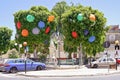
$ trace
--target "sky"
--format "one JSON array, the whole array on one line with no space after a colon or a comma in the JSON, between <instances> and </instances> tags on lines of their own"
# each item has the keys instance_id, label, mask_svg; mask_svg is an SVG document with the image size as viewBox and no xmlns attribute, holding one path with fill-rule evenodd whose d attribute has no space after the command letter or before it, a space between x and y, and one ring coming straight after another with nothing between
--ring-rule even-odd
<instances>
[{"instance_id":1,"label":"sky","mask_svg":"<svg viewBox=\"0 0 120 80\"><path fill-rule=\"evenodd\" d=\"M120 23L120 7L119 9L120 0L0 0L0 27L4 26L9 28L13 30L13 34L11 38L13 40L15 36L16 32L14 20L14 16L13 15L14 13L19 11L20 10L28 10L33 6L44 6L50 10L51 10L54 5L58 2L61 1L66 1L70 6L72 1L73 4L74 2L74 5L80 4L84 6L90 6L94 9L97 9L103 13L105 14L103 15L107 18L107 22L106 25L119 25Z\"/></svg>"}]
</instances>

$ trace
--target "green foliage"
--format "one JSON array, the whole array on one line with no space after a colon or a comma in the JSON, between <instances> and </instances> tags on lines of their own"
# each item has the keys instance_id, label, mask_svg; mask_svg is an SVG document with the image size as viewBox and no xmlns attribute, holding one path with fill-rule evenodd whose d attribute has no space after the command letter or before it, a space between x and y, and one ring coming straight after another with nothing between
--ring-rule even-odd
<instances>
[{"instance_id":1,"label":"green foliage","mask_svg":"<svg viewBox=\"0 0 120 80\"><path fill-rule=\"evenodd\" d=\"M62 24L61 21L61 15L66 12L67 12L68 9L69 11L70 5L69 7L65 1L63 1L56 3L56 4L52 9L51 11L55 13L56 15L57 25L57 29L60 33L61 31Z\"/></svg>"},{"instance_id":2,"label":"green foliage","mask_svg":"<svg viewBox=\"0 0 120 80\"><path fill-rule=\"evenodd\" d=\"M59 26L57 29L60 33L62 30L62 34L65 36L64 43L64 47L65 51L70 52L68 53L76 52L78 47L79 47L81 42L82 46L82 47L85 52L89 55L94 55L99 52L104 50L104 47L103 49L102 45L105 39L105 34L108 29L109 28L105 28L106 18L105 18L103 13L93 9L90 7L84 7L81 5L76 6L72 5L73 6L68 6L65 1L64 1L56 3L56 4L51 11L51 12L46 8L42 6L34 6L29 10L22 10L18 12L15 13L14 16L15 25L17 26L16 22L20 21L22 26L21 26L20 30L19 28L18 30L16 26L17 35L18 33L20 37L16 38L17 43L21 43L21 44L25 41L27 42L30 49L30 52L33 52L37 45L38 52L39 51L43 53L48 53L49 42L50 40L50 35L56 30L56 26ZM40 29L40 33L38 35L34 35L32 32L32 29L36 27L38 27L38 22L40 21L44 21L46 25L46 27L42 29ZM23 37L21 34L21 33L23 29L27 29L29 31L29 35L27 37ZM31 15L35 17L35 20L32 22L28 22L26 19L27 15ZM47 19L49 15L53 15L55 16L55 20L52 22L48 22ZM95 21L91 21L89 18L90 14L94 14L96 18L96 20ZM76 31L78 35L78 36L76 39L71 36L72 31ZM95 36L96 38L94 42L90 42L87 40L91 37L89 36ZM45 30L47 26L50 26L51 31L47 34L45 34ZM83 21L82 18L79 20L77 20L77 19L78 14L82 14L83 16ZM87 29L89 32L89 34L85 36L83 31ZM60 30L61 26L63 28ZM47 42L47 44L44 43Z\"/></svg>"},{"instance_id":3,"label":"green foliage","mask_svg":"<svg viewBox=\"0 0 120 80\"><path fill-rule=\"evenodd\" d=\"M17 52L13 50L9 55L9 58L18 58L19 57Z\"/></svg>"},{"instance_id":4,"label":"green foliage","mask_svg":"<svg viewBox=\"0 0 120 80\"><path fill-rule=\"evenodd\" d=\"M42 54L44 53L38 55L41 62L45 62L47 57L47 54Z\"/></svg>"},{"instance_id":5,"label":"green foliage","mask_svg":"<svg viewBox=\"0 0 120 80\"><path fill-rule=\"evenodd\" d=\"M11 40L10 43L10 50L14 48L16 48L15 45L16 41L15 43L15 40Z\"/></svg>"},{"instance_id":6,"label":"green foliage","mask_svg":"<svg viewBox=\"0 0 120 80\"><path fill-rule=\"evenodd\" d=\"M49 22L47 21L48 17L48 16L53 15L55 14L50 12L49 13L48 9L42 6L34 6L29 10L22 10L18 12L17 11L14 15L15 26L16 25L16 29L17 33L19 36L16 40L17 42L22 44L25 40L28 44L30 52L34 52L33 51L35 48L36 45L39 49L41 46L41 45L46 46L47 46L48 49L50 39L50 35L54 32L56 25L55 19L53 22ZM32 29L36 27L38 27L39 29L38 25L39 21L44 21L45 23L45 28L41 29L40 29L40 33L36 35L32 33ZM27 29L29 31L29 35L27 37L23 37L21 34L21 33L23 29ZM35 17L35 20L32 22L28 22L26 19L27 15L31 15ZM20 21L22 26L21 27L20 29L17 29L17 25L16 23L19 21ZM50 26L50 31L47 35L45 32L46 27L47 27Z\"/></svg>"},{"instance_id":7,"label":"green foliage","mask_svg":"<svg viewBox=\"0 0 120 80\"><path fill-rule=\"evenodd\" d=\"M84 7L81 5L77 5L79 6L72 6L71 9L62 15L62 22L63 26L62 28L62 32L65 37L64 42L64 47L65 51L70 52L68 53L75 52L77 51L77 47L79 47L81 42L83 50L89 55L92 55L99 52L104 50L104 49L102 45L105 39L105 31L106 33L104 26L105 28L106 19L107 18L105 18L103 13L98 11L99 10L95 10L90 7ZM94 14L96 18L96 20L95 21L91 21L89 18L90 14ZM83 14L83 20L81 21L77 20L77 15L79 14ZM94 42L89 42L88 40L90 36L95 36L96 38ZM72 35L72 31L76 31L78 35L78 37L77 38L73 38ZM88 35L84 35L84 30L88 29L89 33Z\"/></svg>"},{"instance_id":8,"label":"green foliage","mask_svg":"<svg viewBox=\"0 0 120 80\"><path fill-rule=\"evenodd\" d=\"M62 16L60 15L62 14L66 11L69 10L70 7L69 7L65 1L63 1L56 3L56 5L52 8L52 12L53 10L58 16Z\"/></svg>"},{"instance_id":9,"label":"green foliage","mask_svg":"<svg viewBox=\"0 0 120 80\"><path fill-rule=\"evenodd\" d=\"M0 52L5 51L9 48L11 36L12 36L12 30L6 27L0 27Z\"/></svg>"},{"instance_id":10,"label":"green foliage","mask_svg":"<svg viewBox=\"0 0 120 80\"><path fill-rule=\"evenodd\" d=\"M105 29L106 32L108 32L108 30L112 27L110 26L106 26Z\"/></svg>"}]
</instances>

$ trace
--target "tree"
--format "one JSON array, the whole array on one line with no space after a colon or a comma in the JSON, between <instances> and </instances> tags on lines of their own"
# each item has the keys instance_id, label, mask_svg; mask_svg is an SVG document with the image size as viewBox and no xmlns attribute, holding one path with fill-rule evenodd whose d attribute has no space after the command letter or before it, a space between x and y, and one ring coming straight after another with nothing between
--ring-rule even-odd
<instances>
[{"instance_id":1,"label":"tree","mask_svg":"<svg viewBox=\"0 0 120 80\"><path fill-rule=\"evenodd\" d=\"M64 47L65 51L70 52L68 53L75 52L76 52L78 47L79 47L81 43L82 44L82 48L87 55L93 56L93 54L95 54L99 52L104 50L103 46L102 46L105 39L106 28L105 30L105 28L106 18L105 18L103 13L98 11L99 10L95 10L90 7L84 7L81 5L77 5L79 6L73 6L68 10L70 11L68 11L62 15L62 22L63 26L62 28L62 32L65 37L64 42Z\"/></svg>"},{"instance_id":2,"label":"tree","mask_svg":"<svg viewBox=\"0 0 120 80\"><path fill-rule=\"evenodd\" d=\"M56 16L57 24L57 31L60 32L61 32L61 29L60 28L62 27L61 18L62 14L68 11L66 10L69 10L70 6L69 7L65 1L62 1L57 3L56 4L52 9L51 12L55 12L57 17Z\"/></svg>"},{"instance_id":3,"label":"tree","mask_svg":"<svg viewBox=\"0 0 120 80\"><path fill-rule=\"evenodd\" d=\"M19 50L19 47L18 49L19 45L20 44L17 44L15 40L11 40L10 43L10 50L14 48L17 50Z\"/></svg>"},{"instance_id":4,"label":"tree","mask_svg":"<svg viewBox=\"0 0 120 80\"><path fill-rule=\"evenodd\" d=\"M19 56L17 51L15 50L11 50L9 54L9 58L18 58Z\"/></svg>"},{"instance_id":5,"label":"tree","mask_svg":"<svg viewBox=\"0 0 120 80\"><path fill-rule=\"evenodd\" d=\"M49 43L50 39L50 35L54 32L56 26L55 17L53 12L49 12L48 9L42 6L34 6L29 10L23 10L19 11L14 14L14 21L16 25L17 36L16 37L16 42L21 43L25 42L25 40L28 44L30 52L33 52L34 50L35 53L42 50L42 49L39 48L43 47L47 48L46 51L47 53L48 51Z\"/></svg>"},{"instance_id":6,"label":"tree","mask_svg":"<svg viewBox=\"0 0 120 80\"><path fill-rule=\"evenodd\" d=\"M60 15L62 14L68 10L70 8L65 1L63 1L56 3L56 4L52 9L53 13L54 11L58 16L62 16Z\"/></svg>"},{"instance_id":7,"label":"tree","mask_svg":"<svg viewBox=\"0 0 120 80\"><path fill-rule=\"evenodd\" d=\"M6 27L0 27L0 54L3 50L4 52L7 51L9 49L10 41L12 34L12 30Z\"/></svg>"}]
</instances>

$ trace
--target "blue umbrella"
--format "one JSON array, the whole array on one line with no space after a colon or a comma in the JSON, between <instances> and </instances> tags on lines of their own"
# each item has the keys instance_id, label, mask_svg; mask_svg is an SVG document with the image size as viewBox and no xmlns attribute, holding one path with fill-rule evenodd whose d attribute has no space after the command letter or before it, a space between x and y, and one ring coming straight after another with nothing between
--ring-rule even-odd
<instances>
[{"instance_id":1,"label":"blue umbrella","mask_svg":"<svg viewBox=\"0 0 120 80\"><path fill-rule=\"evenodd\" d=\"M43 21L39 21L38 26L40 28L44 28L45 27L45 23Z\"/></svg>"},{"instance_id":2,"label":"blue umbrella","mask_svg":"<svg viewBox=\"0 0 120 80\"><path fill-rule=\"evenodd\" d=\"M96 37L95 39L95 36L91 36L89 39L89 42L91 42L95 41Z\"/></svg>"}]
</instances>

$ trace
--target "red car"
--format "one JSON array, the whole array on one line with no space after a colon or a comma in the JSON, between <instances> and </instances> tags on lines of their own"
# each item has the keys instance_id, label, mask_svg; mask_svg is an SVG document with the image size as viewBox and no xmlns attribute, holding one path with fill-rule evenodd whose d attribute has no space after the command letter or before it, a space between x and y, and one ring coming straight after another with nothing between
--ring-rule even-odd
<instances>
[{"instance_id":1,"label":"red car","mask_svg":"<svg viewBox=\"0 0 120 80\"><path fill-rule=\"evenodd\" d=\"M120 58L118 58L117 61L118 64L120 64Z\"/></svg>"}]
</instances>

